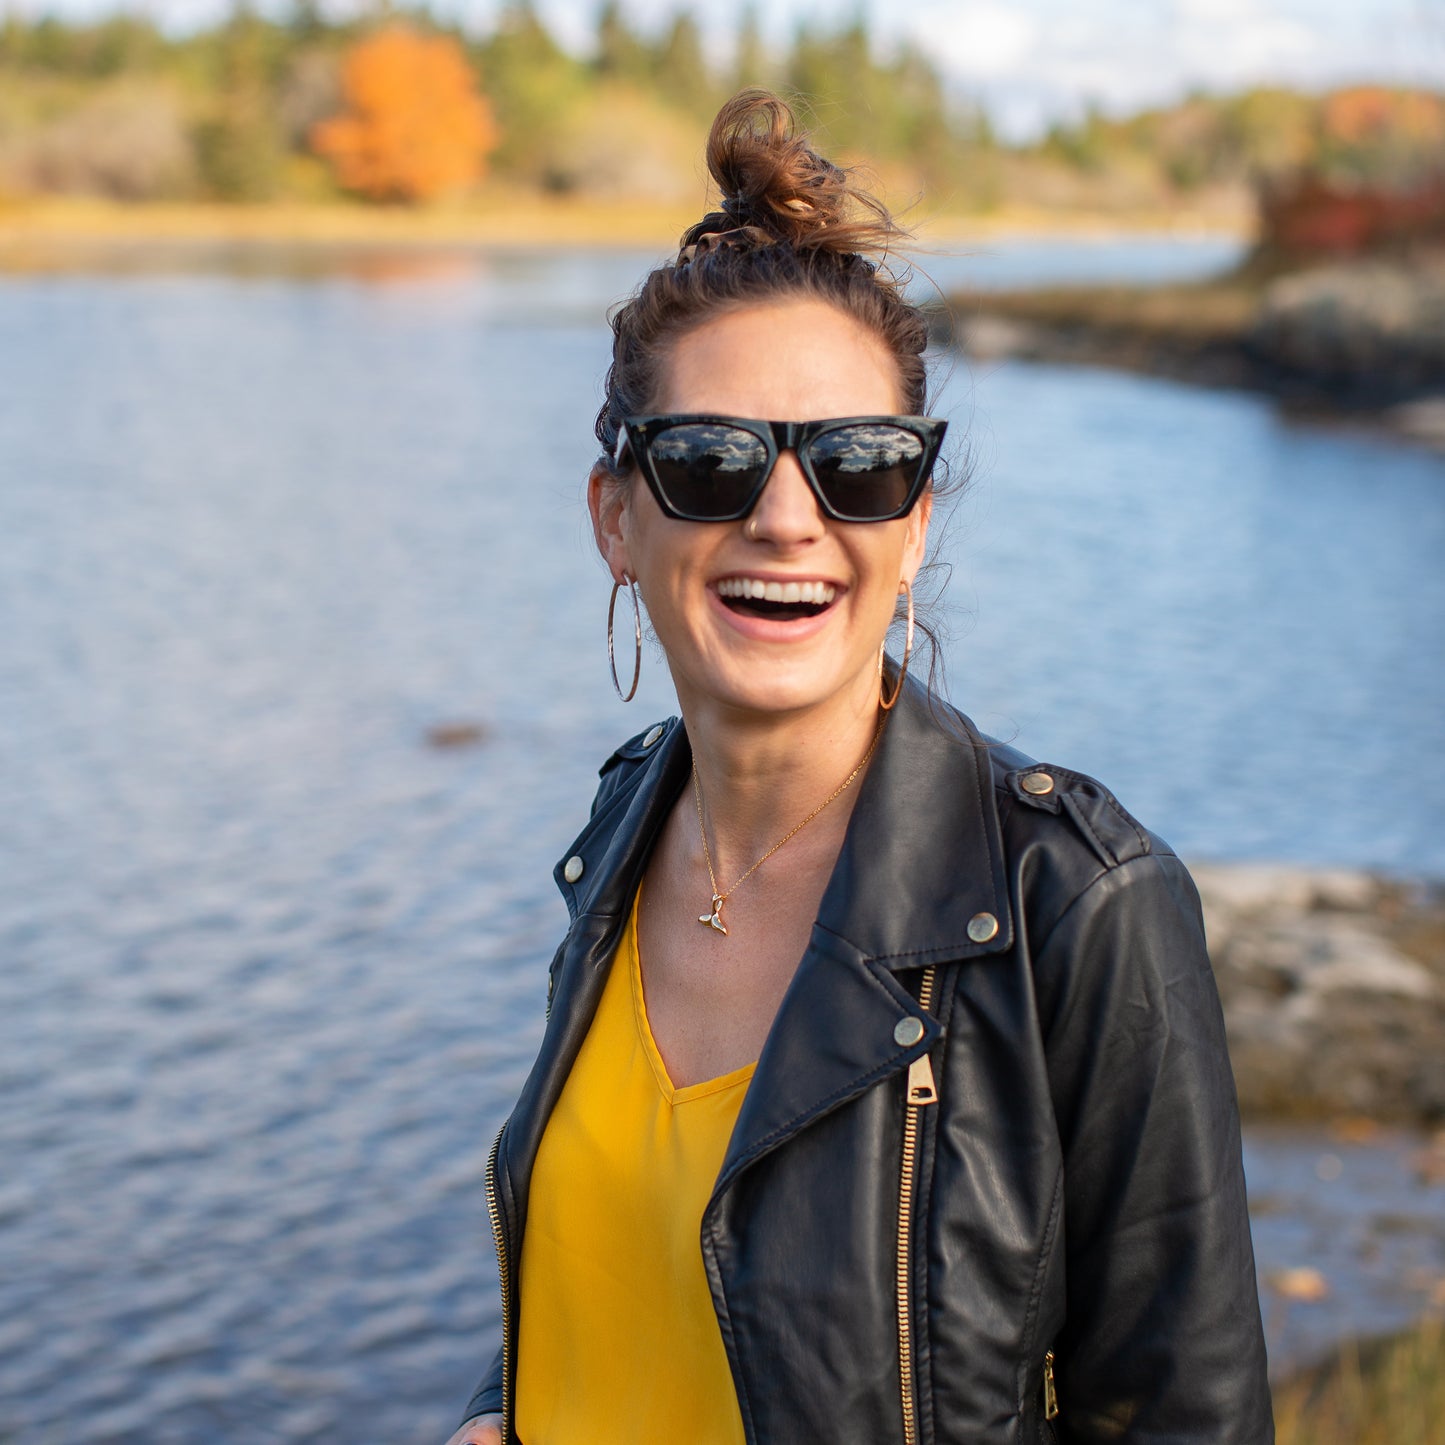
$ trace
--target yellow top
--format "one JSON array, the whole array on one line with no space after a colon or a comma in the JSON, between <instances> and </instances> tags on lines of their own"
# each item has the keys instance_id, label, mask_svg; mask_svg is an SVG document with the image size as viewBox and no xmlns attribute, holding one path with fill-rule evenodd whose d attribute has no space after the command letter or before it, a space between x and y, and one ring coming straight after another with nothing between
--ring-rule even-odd
<instances>
[{"instance_id":1,"label":"yellow top","mask_svg":"<svg viewBox=\"0 0 1445 1445\"><path fill-rule=\"evenodd\" d=\"M746 1437L701 1258L700 1224L755 1065L681 1089L674 1089L648 1023L637 944L636 901L593 1021L547 1126L534 1164L521 1260L516 1432L526 1445L741 1445Z\"/></svg>"}]
</instances>

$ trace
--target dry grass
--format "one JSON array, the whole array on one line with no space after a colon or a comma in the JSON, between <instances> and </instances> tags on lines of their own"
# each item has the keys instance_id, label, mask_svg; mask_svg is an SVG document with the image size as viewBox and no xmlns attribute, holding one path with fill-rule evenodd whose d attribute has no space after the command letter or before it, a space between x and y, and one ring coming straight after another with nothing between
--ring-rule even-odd
<instances>
[{"instance_id":1,"label":"dry grass","mask_svg":"<svg viewBox=\"0 0 1445 1445\"><path fill-rule=\"evenodd\" d=\"M413 208L374 206L342 202L282 202L262 205L154 202L128 203L90 198L0 199L0 244L23 242L229 242L416 245L669 246L701 215L705 199L700 186L694 201L676 202L632 198L552 197L494 186L482 198L463 204ZM1234 229L1215 220L1141 211L1130 215L1062 214L1024 208L1002 208L986 216L952 217L905 209L904 222L916 226L920 245L951 249L972 240L988 240L1011 234L1100 237L1105 235L1234 233Z\"/></svg>"},{"instance_id":2,"label":"dry grass","mask_svg":"<svg viewBox=\"0 0 1445 1445\"><path fill-rule=\"evenodd\" d=\"M1436 1317L1388 1340L1345 1346L1334 1359L1287 1382L1275 1391L1277 1445L1445 1445L1445 1321Z\"/></svg>"},{"instance_id":3,"label":"dry grass","mask_svg":"<svg viewBox=\"0 0 1445 1445\"><path fill-rule=\"evenodd\" d=\"M54 200L0 204L0 242L186 242L280 242L309 244L468 245L673 245L682 229L696 219L693 207L643 202L614 202L515 196L466 206L423 208L380 207L345 204L303 204L239 205L188 203L128 204L95 200Z\"/></svg>"}]
</instances>

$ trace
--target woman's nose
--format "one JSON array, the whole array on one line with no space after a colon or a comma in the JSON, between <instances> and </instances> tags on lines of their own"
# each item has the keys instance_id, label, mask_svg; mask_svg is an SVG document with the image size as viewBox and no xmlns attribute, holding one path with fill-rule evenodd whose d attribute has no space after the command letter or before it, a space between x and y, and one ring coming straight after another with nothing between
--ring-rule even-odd
<instances>
[{"instance_id":1,"label":"woman's nose","mask_svg":"<svg viewBox=\"0 0 1445 1445\"><path fill-rule=\"evenodd\" d=\"M792 450L783 450L780 455L757 503L744 523L746 534L751 540L772 542L777 545L792 545L816 539L824 530L825 518Z\"/></svg>"}]
</instances>

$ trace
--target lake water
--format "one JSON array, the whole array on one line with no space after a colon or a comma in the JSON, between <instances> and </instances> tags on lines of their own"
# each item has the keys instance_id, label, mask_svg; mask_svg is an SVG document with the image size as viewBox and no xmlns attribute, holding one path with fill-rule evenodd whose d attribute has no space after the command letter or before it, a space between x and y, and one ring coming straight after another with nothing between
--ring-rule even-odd
<instances>
[{"instance_id":1,"label":"lake water","mask_svg":"<svg viewBox=\"0 0 1445 1445\"><path fill-rule=\"evenodd\" d=\"M640 699L625 709L611 695L603 643L608 579L591 551L580 499L606 351L602 315L650 258L623 253L361 258L330 272L284 266L0 279L0 1161L0 1440L24 1442L441 1442L467 1399L498 1310L481 1183L485 1153L541 1033L543 971L565 917L548 873L583 817L598 763L619 739L674 708L658 657L648 654ZM1444 876L1445 460L1370 437L1290 425L1258 398L1103 372L943 359L939 406L971 453L974 479L941 543L952 572L945 652L950 694L986 727L1041 757L1100 774L1133 810L1191 857L1276 857ZM1334 1216L1308 1181L1328 1139L1252 1137L1251 1191L1301 1204L1259 1213L1261 1269L1337 1259L1334 1304L1271 1321L1281 1362L1348 1327L1389 1328L1421 1305L1416 1281L1445 1272L1441 1190L1417 1182L1404 1138L1345 1159ZM1000 285L1048 276L1175 275L1219 264L1220 246L998 246L929 269ZM1372 1214L1414 1222L1363 1263L1352 1242ZM477 747L430 747L429 730L456 722L484 730Z\"/></svg>"}]
</instances>

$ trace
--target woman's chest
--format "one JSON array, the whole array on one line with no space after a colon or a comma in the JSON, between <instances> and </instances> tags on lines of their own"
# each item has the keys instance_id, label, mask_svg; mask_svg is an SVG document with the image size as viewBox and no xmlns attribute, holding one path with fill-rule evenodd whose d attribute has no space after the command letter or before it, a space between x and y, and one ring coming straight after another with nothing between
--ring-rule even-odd
<instances>
[{"instance_id":1,"label":"woman's chest","mask_svg":"<svg viewBox=\"0 0 1445 1445\"><path fill-rule=\"evenodd\" d=\"M726 934L707 921L713 916L709 901L683 881L650 873L642 891L637 930L641 985L652 1037L674 1083L680 1088L739 1069L757 1060L807 944L822 883L774 880L722 905Z\"/></svg>"}]
</instances>

